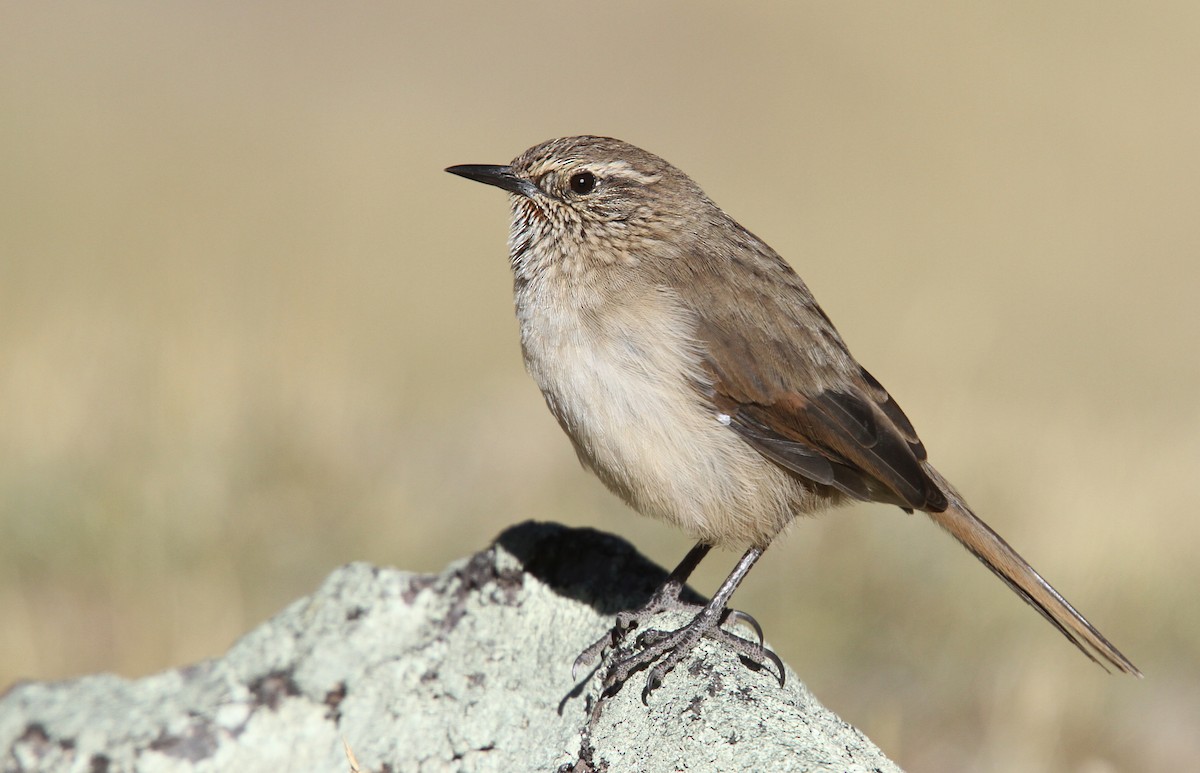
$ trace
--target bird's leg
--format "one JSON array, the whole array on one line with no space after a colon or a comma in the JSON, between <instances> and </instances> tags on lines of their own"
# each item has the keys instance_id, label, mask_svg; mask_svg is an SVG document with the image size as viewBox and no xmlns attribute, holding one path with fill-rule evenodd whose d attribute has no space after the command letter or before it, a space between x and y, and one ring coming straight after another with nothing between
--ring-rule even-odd
<instances>
[{"instance_id":1,"label":"bird's leg","mask_svg":"<svg viewBox=\"0 0 1200 773\"><path fill-rule=\"evenodd\" d=\"M686 555L654 593L648 602L637 610L618 612L614 626L581 653L572 666L572 678L576 679L581 668L589 666L608 648L619 646L629 631L644 624L655 615L661 612L682 609L698 609L699 605L681 601L680 596L690 575L711 549L711 545L699 541Z\"/></svg>"},{"instance_id":2,"label":"bird's leg","mask_svg":"<svg viewBox=\"0 0 1200 773\"><path fill-rule=\"evenodd\" d=\"M615 661L606 673L604 683L606 692L614 692L635 672L654 664L648 676L642 697L644 702L648 695L677 664L685 658L702 638L709 637L731 648L746 660L760 668L768 661L776 667L781 686L784 680L783 664L775 654L762 646L761 630L753 618L736 611L731 613L727 605L736 588L762 554L765 548L751 547L743 556L712 598L689 623L674 631L648 629L638 636L632 647L617 650ZM720 625L729 618L750 624L759 634L757 643L740 637L723 629Z\"/></svg>"}]
</instances>

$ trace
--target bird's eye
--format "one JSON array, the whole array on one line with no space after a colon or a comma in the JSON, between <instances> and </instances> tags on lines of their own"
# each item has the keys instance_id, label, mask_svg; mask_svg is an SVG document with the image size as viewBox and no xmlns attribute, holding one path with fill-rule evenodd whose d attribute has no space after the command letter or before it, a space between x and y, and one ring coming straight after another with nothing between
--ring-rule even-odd
<instances>
[{"instance_id":1,"label":"bird's eye","mask_svg":"<svg viewBox=\"0 0 1200 773\"><path fill-rule=\"evenodd\" d=\"M583 171L570 176L569 185L574 194L585 195L589 193L594 189L596 182L595 176L591 172Z\"/></svg>"}]
</instances>

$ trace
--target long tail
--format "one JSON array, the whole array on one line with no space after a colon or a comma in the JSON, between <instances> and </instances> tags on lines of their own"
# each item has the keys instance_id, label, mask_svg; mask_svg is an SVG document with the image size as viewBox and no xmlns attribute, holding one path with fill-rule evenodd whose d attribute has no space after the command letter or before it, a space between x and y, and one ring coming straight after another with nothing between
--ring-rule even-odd
<instances>
[{"instance_id":1,"label":"long tail","mask_svg":"<svg viewBox=\"0 0 1200 773\"><path fill-rule=\"evenodd\" d=\"M1047 582L1005 541L972 512L955 489L932 466L926 465L927 471L947 495L950 505L945 511L926 514L947 531L1025 601L1035 609L1091 660L1104 667L1106 662L1119 671L1141 677L1141 672L1060 594Z\"/></svg>"}]
</instances>

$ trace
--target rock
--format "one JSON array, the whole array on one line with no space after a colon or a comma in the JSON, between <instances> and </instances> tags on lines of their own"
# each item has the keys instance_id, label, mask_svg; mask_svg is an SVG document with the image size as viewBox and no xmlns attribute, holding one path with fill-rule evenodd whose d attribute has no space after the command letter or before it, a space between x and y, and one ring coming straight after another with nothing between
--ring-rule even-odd
<instances>
[{"instance_id":1,"label":"rock","mask_svg":"<svg viewBox=\"0 0 1200 773\"><path fill-rule=\"evenodd\" d=\"M593 714L599 674L570 678L573 657L611 625L614 612L643 603L666 574L619 539L599 532L527 522L505 531L492 546L433 577L353 563L333 573L314 595L296 602L235 644L224 657L137 680L99 674L61 683L22 683L0 696L0 743L4 771L74 771L92 773L180 771L350 771L345 742L362 771L616 771L718 770L899 771L863 734L822 707L789 669L784 689L767 670L755 672L707 642L671 673L643 706L640 679L626 686Z\"/></svg>"}]
</instances>

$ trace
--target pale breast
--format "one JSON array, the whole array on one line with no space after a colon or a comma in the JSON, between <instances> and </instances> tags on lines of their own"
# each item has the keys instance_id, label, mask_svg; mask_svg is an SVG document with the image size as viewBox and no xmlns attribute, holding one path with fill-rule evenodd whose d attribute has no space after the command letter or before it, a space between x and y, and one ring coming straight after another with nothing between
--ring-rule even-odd
<instances>
[{"instance_id":1,"label":"pale breast","mask_svg":"<svg viewBox=\"0 0 1200 773\"><path fill-rule=\"evenodd\" d=\"M582 303L580 297L562 298L518 293L517 302L526 365L583 461L606 485L642 514L662 518L711 543L765 544L800 511L809 506L810 495L800 483L745 444L705 400L696 385L704 383L691 315L668 288L651 288L634 297L608 292L604 304Z\"/></svg>"}]
</instances>

